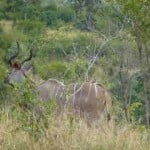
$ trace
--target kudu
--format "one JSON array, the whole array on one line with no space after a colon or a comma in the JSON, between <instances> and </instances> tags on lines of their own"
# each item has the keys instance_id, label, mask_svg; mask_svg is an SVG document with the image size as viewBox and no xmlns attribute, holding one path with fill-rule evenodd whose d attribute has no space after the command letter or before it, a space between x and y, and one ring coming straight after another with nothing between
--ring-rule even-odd
<instances>
[{"instance_id":1,"label":"kudu","mask_svg":"<svg viewBox=\"0 0 150 150\"><path fill-rule=\"evenodd\" d=\"M21 62L17 61L15 61L15 57L16 59L18 55L20 50L20 45L18 41L17 42L17 50L15 54L10 57L7 61L7 62L10 66L11 67L11 71L5 81L5 82L13 87L14 87L14 83L20 83L26 78L27 78L33 82L34 85L34 82L30 79L29 79L27 74L29 69L27 69L25 68L25 64L26 62L31 60L33 56L33 51L32 47L29 48L30 54L28 57ZM60 102L63 96L64 89L65 85L61 82L57 80L53 79L49 79L49 80L44 81L38 85L35 85L35 92L39 94L40 95L40 99L44 101L47 101L51 99L55 99L59 101Z\"/></svg>"},{"instance_id":2,"label":"kudu","mask_svg":"<svg viewBox=\"0 0 150 150\"><path fill-rule=\"evenodd\" d=\"M75 114L79 114L80 118L85 118L88 123L90 124L95 121L100 120L104 115L107 120L110 120L110 113L112 102L111 97L109 93L102 85L98 84L95 82L85 82L82 84L77 83L73 83L67 86L66 86L62 83L54 79L50 79L48 80L43 82L35 87L35 91L41 96L41 99L47 101L51 99L54 99L65 108L64 106L70 107L70 105L73 111L74 109ZM30 56L20 63L16 61L12 61L18 56L20 47L19 43L17 41L17 52L7 61L12 69L10 74L8 76L6 82L11 85L13 86L14 81L15 82L21 82L26 78L28 78L26 74L27 70L24 67L24 63L32 59L32 49L30 49ZM68 96L66 98L66 95L70 95Z\"/></svg>"}]
</instances>

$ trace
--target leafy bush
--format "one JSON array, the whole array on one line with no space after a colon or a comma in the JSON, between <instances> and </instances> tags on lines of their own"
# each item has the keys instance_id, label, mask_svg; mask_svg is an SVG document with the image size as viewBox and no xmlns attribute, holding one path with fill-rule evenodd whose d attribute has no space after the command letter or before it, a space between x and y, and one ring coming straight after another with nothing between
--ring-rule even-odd
<instances>
[{"instance_id":1,"label":"leafy bush","mask_svg":"<svg viewBox=\"0 0 150 150\"><path fill-rule=\"evenodd\" d=\"M67 23L73 21L75 16L75 13L73 9L69 7L63 7L61 6L59 7L53 4L54 5L51 5L43 9L43 10L40 17L41 17L41 20L47 23L48 26L51 26L57 28L55 27L59 27L61 26L65 23Z\"/></svg>"},{"instance_id":2,"label":"leafy bush","mask_svg":"<svg viewBox=\"0 0 150 150\"><path fill-rule=\"evenodd\" d=\"M58 57L62 57L63 55L63 58L69 55L71 55L75 56L75 55L79 56L83 56L83 55L87 57L89 55L93 53L96 53L102 42L102 39L99 38L95 35L88 33L82 32L73 28L72 26L65 26L67 27L62 27L58 29L60 30L48 30L43 34L39 40L39 46L40 48L37 55L40 57L40 56L44 57L49 56L50 58L55 56Z\"/></svg>"},{"instance_id":3,"label":"leafy bush","mask_svg":"<svg viewBox=\"0 0 150 150\"><path fill-rule=\"evenodd\" d=\"M39 35L41 31L42 33L43 29L44 31L45 23L37 20L32 21L34 20L28 20L30 19L26 20L20 20L18 21L16 26L17 26L18 29L22 32L26 34L33 35L31 36L35 35Z\"/></svg>"},{"instance_id":4,"label":"leafy bush","mask_svg":"<svg viewBox=\"0 0 150 150\"><path fill-rule=\"evenodd\" d=\"M73 71L72 70L66 62L59 61L55 61L49 62L49 63L45 61L43 62L37 61L35 64L35 70L43 79L47 79L51 78L60 79L58 80L66 78L67 79L68 79L73 75Z\"/></svg>"},{"instance_id":5,"label":"leafy bush","mask_svg":"<svg viewBox=\"0 0 150 150\"><path fill-rule=\"evenodd\" d=\"M1 48L8 48L11 44L12 39L11 38L10 36L2 33L1 35L0 33L0 42ZM2 49L1 50L2 52Z\"/></svg>"},{"instance_id":6,"label":"leafy bush","mask_svg":"<svg viewBox=\"0 0 150 150\"><path fill-rule=\"evenodd\" d=\"M80 59L76 59L68 62L69 61L63 61L58 60L47 62L46 60L45 62L46 58L44 58L43 61L37 60L34 64L35 68L35 72L38 74L44 79L54 78L60 80L64 80L65 82L69 82L73 81L82 80L82 82L85 78L86 73L88 68L88 61L84 58ZM89 69L88 75L90 76L94 73L95 69L94 66L90 71Z\"/></svg>"},{"instance_id":7,"label":"leafy bush","mask_svg":"<svg viewBox=\"0 0 150 150\"><path fill-rule=\"evenodd\" d=\"M143 105L141 102L135 102L131 104L129 108L129 110L130 118L132 122L135 122L140 124L144 122L143 120L144 118L143 119L143 114L144 110Z\"/></svg>"},{"instance_id":8,"label":"leafy bush","mask_svg":"<svg viewBox=\"0 0 150 150\"><path fill-rule=\"evenodd\" d=\"M8 117L13 119L20 123L21 126L20 127L21 129L27 132L31 135L38 138L39 137L45 134L45 129L46 129L54 111L56 107L55 102L55 100L51 100L48 102L40 101L40 99L34 90L34 86L27 80L26 79L23 83L19 84L15 83L15 88L11 89L11 99L8 100L6 104L10 106L10 112L8 113ZM5 103L1 103L0 107L2 107L4 104Z\"/></svg>"},{"instance_id":9,"label":"leafy bush","mask_svg":"<svg viewBox=\"0 0 150 150\"><path fill-rule=\"evenodd\" d=\"M8 21L2 20L0 23L1 34L0 35L0 41L1 49L4 51L6 51L11 45L15 40L19 40L19 41L23 40L23 41L28 39L28 37L23 33L18 30L17 29L13 22L12 21Z\"/></svg>"}]
</instances>

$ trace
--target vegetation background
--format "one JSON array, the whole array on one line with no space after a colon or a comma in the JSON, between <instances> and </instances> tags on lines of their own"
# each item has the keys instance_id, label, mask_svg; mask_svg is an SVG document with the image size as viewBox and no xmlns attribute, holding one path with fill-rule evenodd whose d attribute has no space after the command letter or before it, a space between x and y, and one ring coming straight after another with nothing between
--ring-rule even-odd
<instances>
[{"instance_id":1,"label":"vegetation background","mask_svg":"<svg viewBox=\"0 0 150 150\"><path fill-rule=\"evenodd\" d=\"M98 149L102 150L119 149L132 149L139 150L150 149L150 137L149 133L150 121L150 30L150 0L54 0L0 0L0 95L0 149L68 149ZM10 69L4 61L16 52L16 39L20 42L22 50L18 59L22 60L28 55L29 51L28 47L32 42L34 45L34 58L30 63L33 68L34 75L41 77L43 79L55 78L67 84L73 82L82 82L86 79L91 80L95 80L109 89L113 100L113 122L110 126L104 125L97 128L88 128L82 121L77 123L72 121L71 117L66 117L63 121L58 117L54 116L53 111L54 105L51 101L48 105L43 103L41 105L47 109L41 121L37 122L34 118L34 111L24 109L25 103L31 103L36 106L39 105L31 91L32 87L27 82L13 89L3 83Z\"/></svg>"}]
</instances>

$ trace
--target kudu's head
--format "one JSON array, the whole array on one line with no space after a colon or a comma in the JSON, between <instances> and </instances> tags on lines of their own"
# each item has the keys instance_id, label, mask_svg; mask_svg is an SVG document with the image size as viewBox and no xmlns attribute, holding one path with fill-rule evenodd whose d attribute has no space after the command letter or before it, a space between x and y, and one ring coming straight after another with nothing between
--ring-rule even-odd
<instances>
[{"instance_id":1,"label":"kudu's head","mask_svg":"<svg viewBox=\"0 0 150 150\"><path fill-rule=\"evenodd\" d=\"M7 60L7 64L9 64L9 65L11 69L11 70L5 80L5 83L10 84L8 85L14 86L14 83L19 83L23 81L27 76L26 77L26 73L28 70L27 68L26 70L24 66L25 62L26 62L32 59L33 54L32 53L32 48L30 48L30 54L25 60L21 61L14 60L16 59L18 55L20 50L20 46L18 41L16 42L17 46L17 50L16 53Z\"/></svg>"}]
</instances>

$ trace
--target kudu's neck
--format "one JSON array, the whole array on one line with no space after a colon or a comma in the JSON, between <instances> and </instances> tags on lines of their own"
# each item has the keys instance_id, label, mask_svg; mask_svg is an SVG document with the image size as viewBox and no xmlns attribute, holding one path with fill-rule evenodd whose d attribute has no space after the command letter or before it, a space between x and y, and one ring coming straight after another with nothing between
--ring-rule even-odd
<instances>
[{"instance_id":1,"label":"kudu's neck","mask_svg":"<svg viewBox=\"0 0 150 150\"><path fill-rule=\"evenodd\" d=\"M34 73L30 73L28 74L24 73L24 75L26 78L27 79L33 83L31 84L34 84L36 86L42 83L43 82L45 81L37 75L33 74Z\"/></svg>"}]
</instances>

